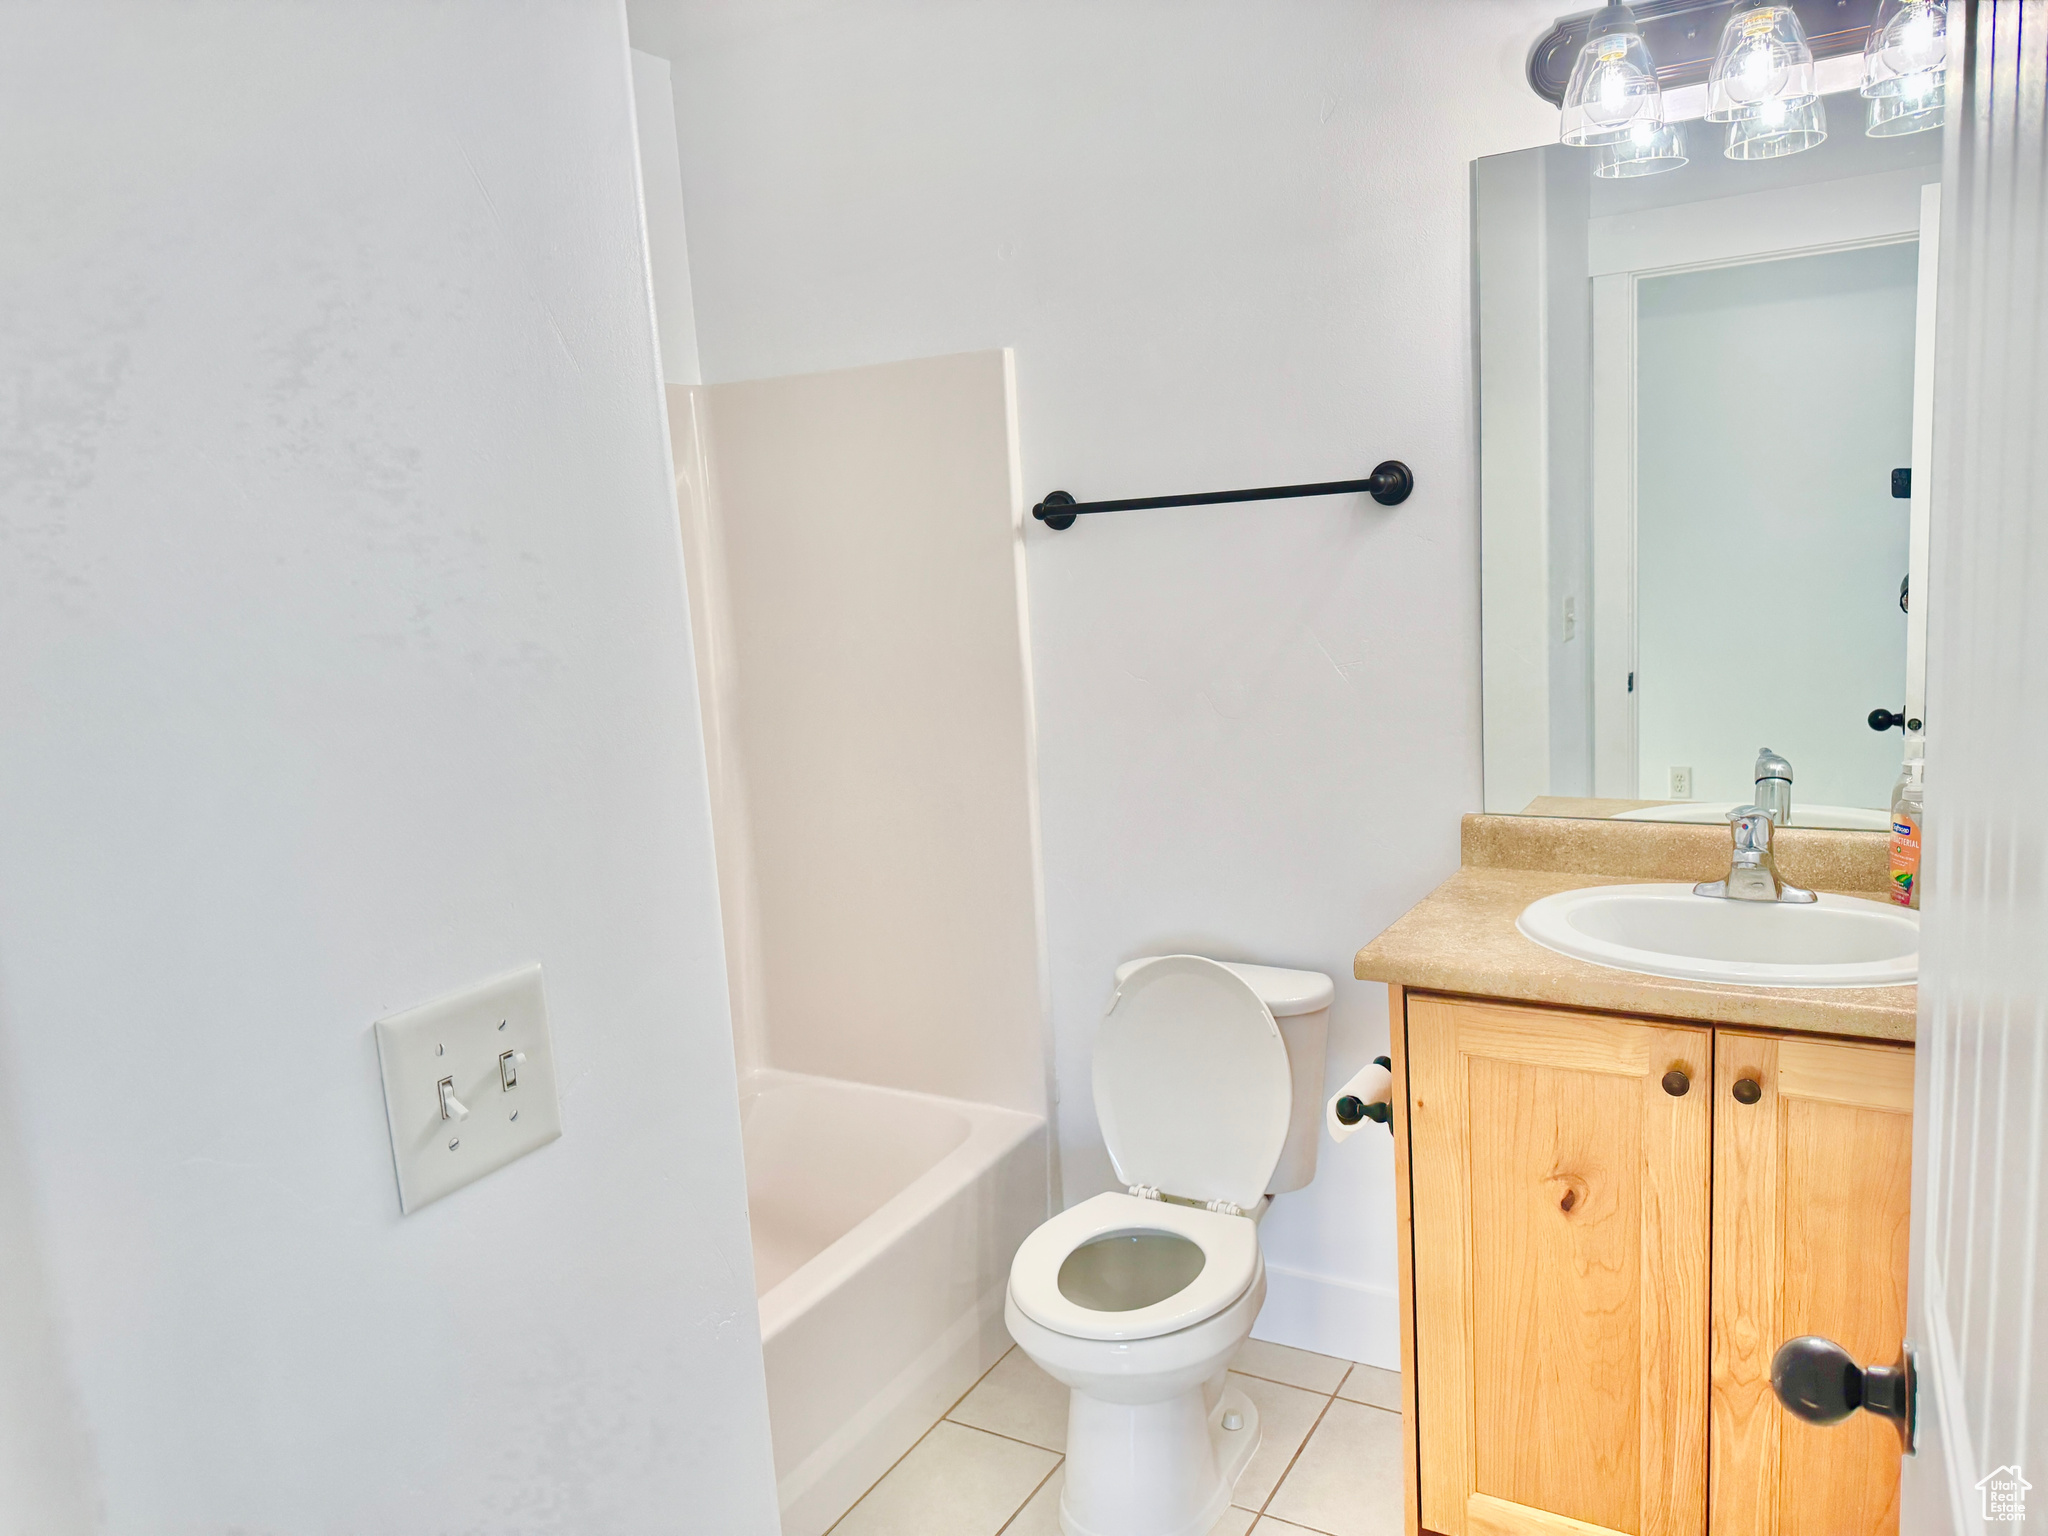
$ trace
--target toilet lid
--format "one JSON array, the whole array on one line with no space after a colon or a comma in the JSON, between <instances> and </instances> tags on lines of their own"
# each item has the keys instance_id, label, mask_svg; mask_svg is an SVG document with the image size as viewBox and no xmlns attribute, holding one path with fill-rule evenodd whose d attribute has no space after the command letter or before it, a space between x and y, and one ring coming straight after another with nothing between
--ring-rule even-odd
<instances>
[{"instance_id":1,"label":"toilet lid","mask_svg":"<svg viewBox=\"0 0 2048 1536\"><path fill-rule=\"evenodd\" d=\"M1249 1211L1271 1178L1289 1128L1293 1092L1286 1048L1273 1017L1250 985L1218 962L1191 956L1170 956L1147 961L1123 978L1102 1023L1094 1051L1093 1090L1098 1119L1118 1175L1123 1181L1199 1202L1226 1201Z\"/></svg>"}]
</instances>

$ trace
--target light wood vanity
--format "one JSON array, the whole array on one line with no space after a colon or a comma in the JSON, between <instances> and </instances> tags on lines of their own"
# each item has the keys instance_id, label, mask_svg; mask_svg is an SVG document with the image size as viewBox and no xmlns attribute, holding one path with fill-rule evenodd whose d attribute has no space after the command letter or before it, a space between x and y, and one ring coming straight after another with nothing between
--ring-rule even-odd
<instances>
[{"instance_id":1,"label":"light wood vanity","mask_svg":"<svg viewBox=\"0 0 2048 1536\"><path fill-rule=\"evenodd\" d=\"M1801 990L1724 987L1632 975L1556 956L1519 936L1513 917L1537 895L1605 881L1716 878L1727 835L1717 828L1468 817L1463 871L1359 954L1357 975L1391 984L1409 1531L1454 1536L1847 1536L1898 1531L1899 1440L1890 1424L1865 1414L1825 1429L1787 1415L1770 1390L1770 1360L1781 1342L1803 1333L1826 1334L1866 1361L1896 1356L1905 1316L1915 988ZM1779 861L1791 879L1850 894L1882 891L1883 841L1877 834L1784 832Z\"/></svg>"}]
</instances>

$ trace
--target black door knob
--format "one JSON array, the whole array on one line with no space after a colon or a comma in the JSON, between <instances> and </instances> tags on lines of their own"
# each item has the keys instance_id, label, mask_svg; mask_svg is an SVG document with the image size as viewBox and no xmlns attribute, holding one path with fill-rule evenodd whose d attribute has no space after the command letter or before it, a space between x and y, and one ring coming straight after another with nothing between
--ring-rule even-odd
<instances>
[{"instance_id":1,"label":"black door knob","mask_svg":"<svg viewBox=\"0 0 2048 1536\"><path fill-rule=\"evenodd\" d=\"M1870 712L1866 720L1872 730L1881 732L1896 728L1904 728L1911 731L1919 731L1922 727L1922 722L1918 719L1910 719L1902 713L1896 713L1883 708L1879 708Z\"/></svg>"},{"instance_id":2,"label":"black door knob","mask_svg":"<svg viewBox=\"0 0 2048 1536\"><path fill-rule=\"evenodd\" d=\"M1675 1067L1662 1076L1661 1085L1666 1093L1674 1097L1682 1097L1689 1091L1690 1079L1684 1070Z\"/></svg>"},{"instance_id":3,"label":"black door knob","mask_svg":"<svg viewBox=\"0 0 2048 1536\"><path fill-rule=\"evenodd\" d=\"M1894 1422L1910 1449L1915 1401L1914 1365L1911 1350L1903 1350L1896 1365L1860 1367L1843 1347L1828 1339L1810 1335L1789 1340L1775 1353L1771 1373L1773 1390L1787 1411L1806 1421L1823 1426L1839 1423L1860 1408Z\"/></svg>"},{"instance_id":4,"label":"black door knob","mask_svg":"<svg viewBox=\"0 0 2048 1536\"><path fill-rule=\"evenodd\" d=\"M1757 1103L1761 1097L1761 1087L1754 1078L1745 1077L1740 1079L1733 1085L1732 1096L1740 1103L1748 1105Z\"/></svg>"}]
</instances>

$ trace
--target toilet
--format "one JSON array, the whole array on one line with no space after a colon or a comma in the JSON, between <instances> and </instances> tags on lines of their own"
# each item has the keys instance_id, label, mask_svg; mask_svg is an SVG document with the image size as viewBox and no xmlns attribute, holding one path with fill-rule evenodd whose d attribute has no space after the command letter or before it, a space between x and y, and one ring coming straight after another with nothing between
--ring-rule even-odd
<instances>
[{"instance_id":1,"label":"toilet","mask_svg":"<svg viewBox=\"0 0 2048 1536\"><path fill-rule=\"evenodd\" d=\"M1267 1291L1257 1228L1271 1194L1300 1187L1312 1178L1321 1124L1322 1065L1333 983L1321 974L1168 955L1121 966L1093 1053L1093 1098L1111 1158L1126 1191L1100 1194L1049 1219L1024 1240L1012 1263L1004 1311L1010 1334L1033 1361L1072 1391L1060 1523L1065 1536L1204 1536L1225 1510L1235 1481L1259 1444L1259 1416L1245 1393L1227 1384L1226 1367L1250 1333Z\"/></svg>"}]
</instances>

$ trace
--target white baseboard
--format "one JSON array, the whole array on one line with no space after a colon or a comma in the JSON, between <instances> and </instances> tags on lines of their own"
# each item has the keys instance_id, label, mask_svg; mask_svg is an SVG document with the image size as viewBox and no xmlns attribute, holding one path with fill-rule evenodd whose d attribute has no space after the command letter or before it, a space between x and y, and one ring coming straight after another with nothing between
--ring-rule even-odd
<instances>
[{"instance_id":1,"label":"white baseboard","mask_svg":"<svg viewBox=\"0 0 2048 1536\"><path fill-rule=\"evenodd\" d=\"M1394 1370L1400 1369L1398 1298L1392 1289L1267 1264L1268 1297L1253 1328L1254 1338Z\"/></svg>"},{"instance_id":2,"label":"white baseboard","mask_svg":"<svg viewBox=\"0 0 2048 1536\"><path fill-rule=\"evenodd\" d=\"M1005 1287L998 1287L982 1297L975 1310L961 1318L797 1468L777 1482L784 1536L822 1536L1011 1346L1002 1315Z\"/></svg>"}]
</instances>

